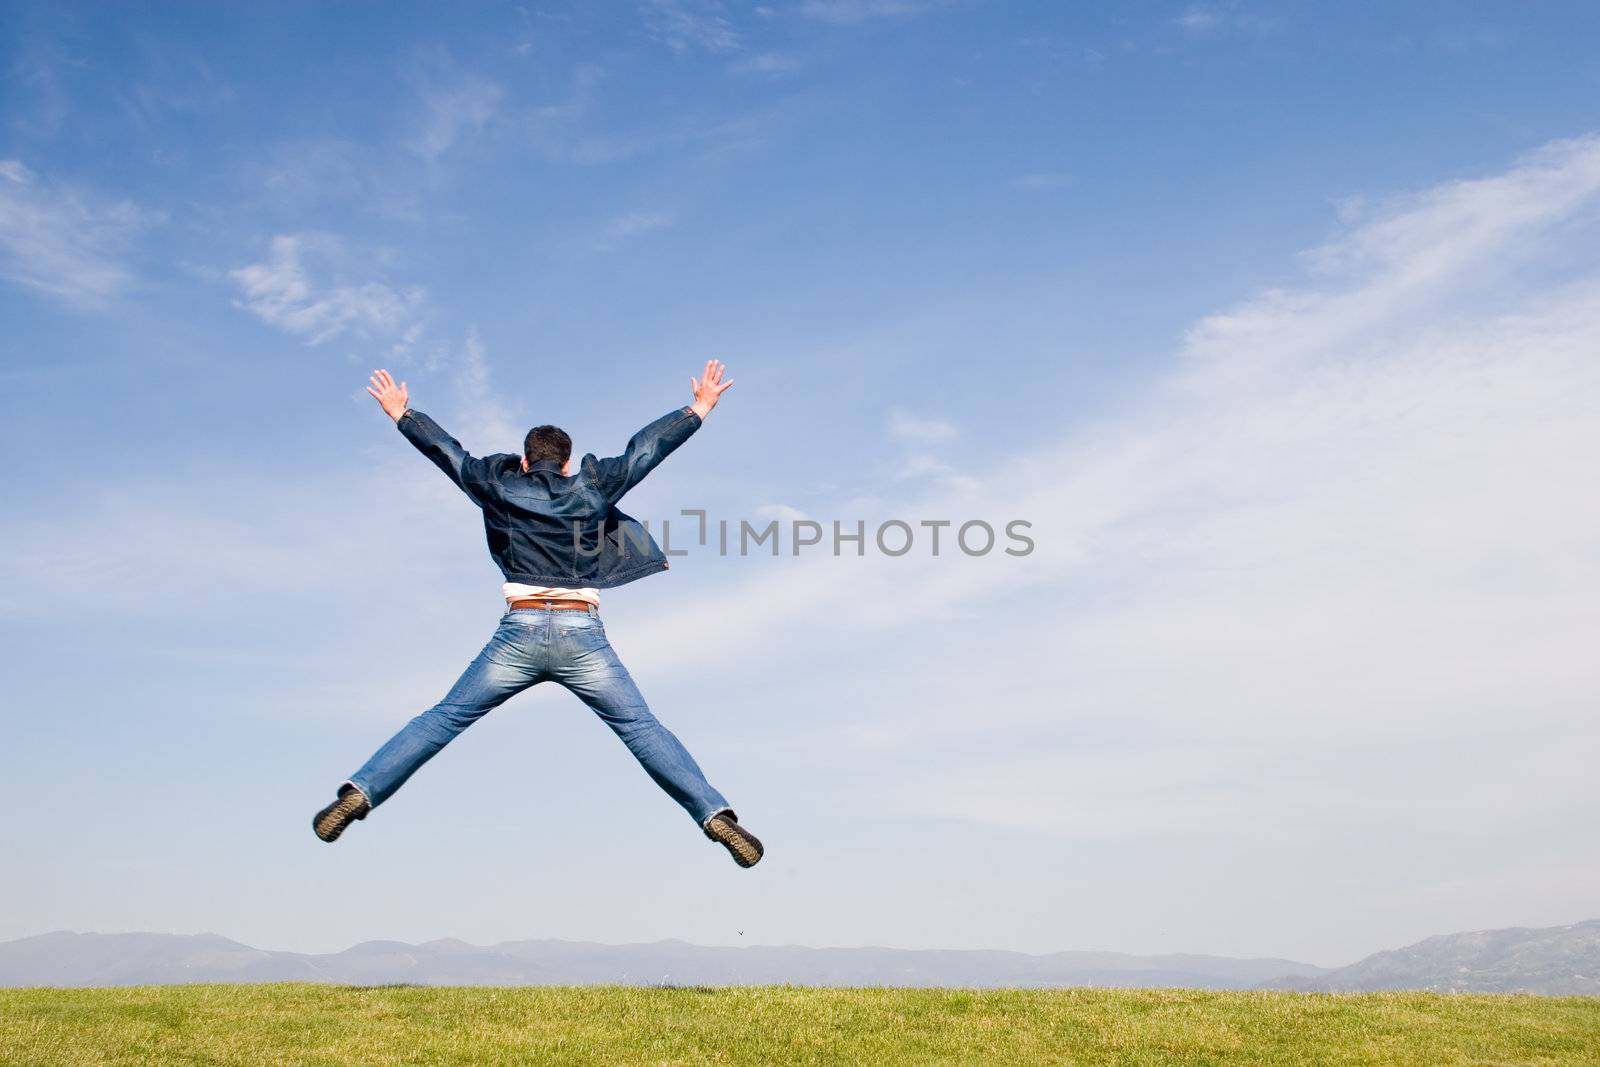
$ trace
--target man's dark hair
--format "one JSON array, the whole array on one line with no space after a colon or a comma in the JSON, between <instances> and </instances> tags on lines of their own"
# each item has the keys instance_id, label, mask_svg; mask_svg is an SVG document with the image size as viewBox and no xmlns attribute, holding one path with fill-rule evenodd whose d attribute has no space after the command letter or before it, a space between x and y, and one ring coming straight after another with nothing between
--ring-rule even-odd
<instances>
[{"instance_id":1,"label":"man's dark hair","mask_svg":"<svg viewBox=\"0 0 1600 1067\"><path fill-rule=\"evenodd\" d=\"M524 443L524 457L530 466L542 460L550 460L563 464L570 458L572 445L569 435L558 427L551 425L541 425L533 428L527 433Z\"/></svg>"}]
</instances>

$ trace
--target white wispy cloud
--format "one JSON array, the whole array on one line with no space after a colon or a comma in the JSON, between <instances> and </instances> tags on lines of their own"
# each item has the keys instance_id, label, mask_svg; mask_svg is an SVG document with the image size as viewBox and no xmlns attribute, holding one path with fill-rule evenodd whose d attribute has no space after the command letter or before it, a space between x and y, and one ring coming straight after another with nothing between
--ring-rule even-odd
<instances>
[{"instance_id":1,"label":"white wispy cloud","mask_svg":"<svg viewBox=\"0 0 1600 1067\"><path fill-rule=\"evenodd\" d=\"M721 13L721 5L712 0L643 0L640 7L648 29L658 39L677 52L696 48L711 52L723 52L737 49L741 43L741 36Z\"/></svg>"},{"instance_id":2,"label":"white wispy cloud","mask_svg":"<svg viewBox=\"0 0 1600 1067\"><path fill-rule=\"evenodd\" d=\"M1258 35L1280 31L1287 23L1287 14L1282 8L1271 5L1246 6L1237 0L1217 0L1213 3L1195 4L1188 7L1172 20L1172 25L1191 37L1202 38L1226 32L1231 33L1244 32Z\"/></svg>"},{"instance_id":3,"label":"white wispy cloud","mask_svg":"<svg viewBox=\"0 0 1600 1067\"><path fill-rule=\"evenodd\" d=\"M799 13L805 17L829 23L844 25L857 24L880 18L921 14L939 5L938 0L805 0L798 8Z\"/></svg>"},{"instance_id":4,"label":"white wispy cloud","mask_svg":"<svg viewBox=\"0 0 1600 1067\"><path fill-rule=\"evenodd\" d=\"M412 151L429 159L437 159L453 146L464 134L480 131L495 114L504 96L503 90L492 81L476 76L456 77L449 85L428 87L423 94L423 114L419 128L407 145Z\"/></svg>"},{"instance_id":5,"label":"white wispy cloud","mask_svg":"<svg viewBox=\"0 0 1600 1067\"><path fill-rule=\"evenodd\" d=\"M948 442L959 436L959 431L953 423L943 419L919 416L900 408L893 408L890 413L887 426L890 436L897 440L923 446Z\"/></svg>"},{"instance_id":6,"label":"white wispy cloud","mask_svg":"<svg viewBox=\"0 0 1600 1067\"><path fill-rule=\"evenodd\" d=\"M802 64L798 57L787 53L768 51L750 55L730 63L728 69L734 73L774 76L791 73L799 69Z\"/></svg>"},{"instance_id":7,"label":"white wispy cloud","mask_svg":"<svg viewBox=\"0 0 1600 1067\"><path fill-rule=\"evenodd\" d=\"M1222 17L1221 13L1214 9L1201 6L1195 6L1188 9L1178 16L1177 23L1183 29L1193 32L1202 32L1216 28L1221 23Z\"/></svg>"},{"instance_id":8,"label":"white wispy cloud","mask_svg":"<svg viewBox=\"0 0 1600 1067\"><path fill-rule=\"evenodd\" d=\"M763 134L761 118L753 115L709 119L693 113L630 126L613 124L601 93L610 75L600 65L583 64L574 71L568 91L558 99L506 119L542 157L553 162L586 166L611 164L670 147L700 146L709 152L758 140Z\"/></svg>"},{"instance_id":9,"label":"white wispy cloud","mask_svg":"<svg viewBox=\"0 0 1600 1067\"><path fill-rule=\"evenodd\" d=\"M820 710L804 729L785 727L781 742L801 760L824 751L884 783L855 799L894 811L1102 840L1176 833L1303 841L1312 823L1329 843L1376 822L1438 837L1559 840L1593 813L1581 753L1600 746L1588 695L1600 690L1600 502L1583 490L1600 443L1600 265L1592 254L1600 196L1600 138L1552 143L1499 175L1444 184L1373 210L1362 223L1305 257L1311 279L1204 318L1186 335L1170 371L1137 402L1078 426L1053 445L997 463L981 482L886 506L898 517L1026 517L1038 548L1024 559L817 557L703 597L650 635L640 669L670 670L692 644L710 644L732 658L804 645L808 661L871 653L872 673L832 678L834 687L870 689L871 729ZM855 625L826 636L804 621L848 595ZM928 672L927 661L959 650L974 671ZM901 774L882 765L884 744L892 746Z\"/></svg>"},{"instance_id":10,"label":"white wispy cloud","mask_svg":"<svg viewBox=\"0 0 1600 1067\"><path fill-rule=\"evenodd\" d=\"M605 69L593 64L585 64L577 68L572 77L570 90L562 99L536 107L521 119L521 123L534 149L553 162L593 165L618 162L655 148L668 140L672 134L659 128L608 130L599 128L599 89L607 77Z\"/></svg>"},{"instance_id":11,"label":"white wispy cloud","mask_svg":"<svg viewBox=\"0 0 1600 1067\"><path fill-rule=\"evenodd\" d=\"M77 307L97 307L129 287L135 278L123 259L130 238L160 218L124 199L105 199L62 184L46 181L18 160L0 161L0 278Z\"/></svg>"},{"instance_id":12,"label":"white wispy cloud","mask_svg":"<svg viewBox=\"0 0 1600 1067\"><path fill-rule=\"evenodd\" d=\"M236 305L256 315L259 319L315 346L346 334L364 338L417 338L426 293L417 286L396 286L380 281L353 282L317 277L313 273L342 274L347 256L339 239L323 234L288 234L273 237L266 260L228 272L242 294Z\"/></svg>"},{"instance_id":13,"label":"white wispy cloud","mask_svg":"<svg viewBox=\"0 0 1600 1067\"><path fill-rule=\"evenodd\" d=\"M651 232L671 227L675 220L671 214L660 212L631 212L613 218L603 227L593 246L600 251L608 251L629 240Z\"/></svg>"},{"instance_id":14,"label":"white wispy cloud","mask_svg":"<svg viewBox=\"0 0 1600 1067\"><path fill-rule=\"evenodd\" d=\"M495 442L494 450L514 452L526 428L519 429L512 421L506 404L493 387L491 369L486 356L486 351L477 330L469 329L453 374L457 400L457 409L469 431L467 436L476 441Z\"/></svg>"}]
</instances>

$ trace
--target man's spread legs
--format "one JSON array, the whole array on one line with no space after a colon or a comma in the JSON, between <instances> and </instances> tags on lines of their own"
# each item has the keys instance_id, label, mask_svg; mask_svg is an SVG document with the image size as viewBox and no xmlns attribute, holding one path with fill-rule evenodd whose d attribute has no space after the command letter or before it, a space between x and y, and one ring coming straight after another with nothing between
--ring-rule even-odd
<instances>
[{"instance_id":1,"label":"man's spread legs","mask_svg":"<svg viewBox=\"0 0 1600 1067\"><path fill-rule=\"evenodd\" d=\"M493 637L442 701L409 722L341 786L338 797L313 818L314 830L323 841L335 841L349 825L392 796L412 774L470 724L514 694L543 679L555 679L580 697L623 741L652 779L693 818L708 838L724 846L741 867L753 866L763 855L762 845L739 821L722 794L709 784L699 766L676 736L656 719L609 643L597 613L586 611L509 611Z\"/></svg>"}]
</instances>

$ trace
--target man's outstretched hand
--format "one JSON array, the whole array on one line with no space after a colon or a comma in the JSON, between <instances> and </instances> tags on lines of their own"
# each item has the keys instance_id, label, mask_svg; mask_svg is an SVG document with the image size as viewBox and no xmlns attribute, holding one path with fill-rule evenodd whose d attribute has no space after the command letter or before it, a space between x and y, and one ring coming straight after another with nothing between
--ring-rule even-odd
<instances>
[{"instance_id":1,"label":"man's outstretched hand","mask_svg":"<svg viewBox=\"0 0 1600 1067\"><path fill-rule=\"evenodd\" d=\"M733 379L723 379L725 367L719 360L708 360L706 364L701 378L690 378L694 399L690 406L703 421L718 402L722 393L732 386Z\"/></svg>"},{"instance_id":2,"label":"man's outstretched hand","mask_svg":"<svg viewBox=\"0 0 1600 1067\"><path fill-rule=\"evenodd\" d=\"M408 389L405 383L396 384L387 370L381 369L373 372L367 392L378 400L386 414L396 421L404 414L408 407Z\"/></svg>"}]
</instances>

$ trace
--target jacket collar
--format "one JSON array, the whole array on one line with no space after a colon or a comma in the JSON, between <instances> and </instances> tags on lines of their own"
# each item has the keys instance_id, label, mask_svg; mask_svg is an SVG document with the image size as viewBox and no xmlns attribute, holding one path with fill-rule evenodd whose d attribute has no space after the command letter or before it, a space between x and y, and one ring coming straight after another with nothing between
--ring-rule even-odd
<instances>
[{"instance_id":1,"label":"jacket collar","mask_svg":"<svg viewBox=\"0 0 1600 1067\"><path fill-rule=\"evenodd\" d=\"M559 474L563 464L558 461L547 459L541 459L530 464L527 473L531 474L535 472L544 471L550 471Z\"/></svg>"}]
</instances>

